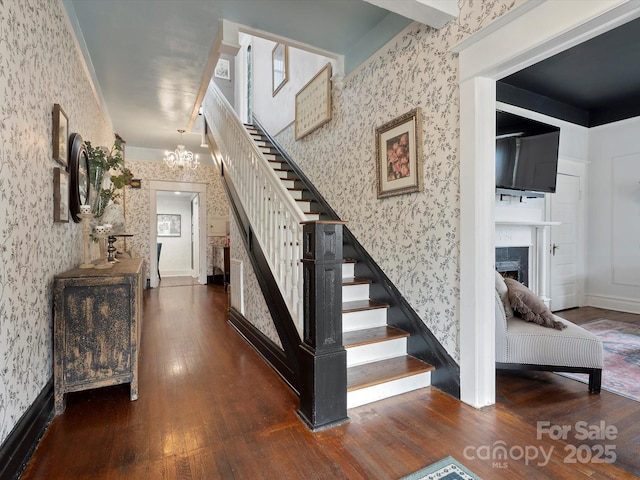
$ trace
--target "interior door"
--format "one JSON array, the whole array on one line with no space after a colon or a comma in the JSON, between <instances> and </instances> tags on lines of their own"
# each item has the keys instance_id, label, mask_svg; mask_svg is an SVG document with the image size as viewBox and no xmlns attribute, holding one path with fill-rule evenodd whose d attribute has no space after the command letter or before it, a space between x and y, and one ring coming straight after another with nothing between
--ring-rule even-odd
<instances>
[{"instance_id":1,"label":"interior door","mask_svg":"<svg viewBox=\"0 0 640 480\"><path fill-rule=\"evenodd\" d=\"M557 179L556 193L551 195L550 208L551 221L561 223L551 227L550 242L551 253L550 276L550 284L551 310L556 311L579 306L578 289L578 267L580 220L580 177L566 174L558 174Z\"/></svg>"}]
</instances>

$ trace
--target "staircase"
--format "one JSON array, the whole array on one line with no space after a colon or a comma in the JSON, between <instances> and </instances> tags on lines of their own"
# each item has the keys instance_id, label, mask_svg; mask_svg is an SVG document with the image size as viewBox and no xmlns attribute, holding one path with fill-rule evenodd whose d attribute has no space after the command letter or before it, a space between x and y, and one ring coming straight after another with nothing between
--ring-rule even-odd
<instances>
[{"instance_id":1,"label":"staircase","mask_svg":"<svg viewBox=\"0 0 640 480\"><path fill-rule=\"evenodd\" d=\"M342 269L342 281L343 311L342 315L343 335L343 344L347 351L347 408L353 408L406 392L429 386L431 382L431 372L434 367L407 354L407 341L409 334L387 324L387 313L389 305L370 298L370 280L356 277L355 272L356 260L351 259L344 262ZM293 171L266 137L258 129L251 125L246 125L247 130L276 173L309 220L319 220L322 214L308 191L304 189Z\"/></svg>"}]
</instances>

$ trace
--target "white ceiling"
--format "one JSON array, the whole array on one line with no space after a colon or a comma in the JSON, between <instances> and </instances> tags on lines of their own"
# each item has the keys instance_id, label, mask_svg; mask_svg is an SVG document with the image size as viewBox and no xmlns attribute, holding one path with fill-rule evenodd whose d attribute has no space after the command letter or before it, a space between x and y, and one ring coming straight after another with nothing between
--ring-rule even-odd
<instances>
[{"instance_id":1,"label":"white ceiling","mask_svg":"<svg viewBox=\"0 0 640 480\"><path fill-rule=\"evenodd\" d=\"M112 121L113 129L125 139L128 148L147 149L149 154L160 160L164 149L174 149L179 139L178 129L187 127L203 82L208 83L209 78L203 78L219 28L221 18L255 29L263 31L345 56L345 64L353 64L365 59L412 21L362 0L63 0L98 93ZM205 160L210 158L207 150L200 147L200 134L196 132L184 133L184 142L190 150L200 154ZM427 0L400 0L406 2L423 2Z\"/></svg>"}]
</instances>

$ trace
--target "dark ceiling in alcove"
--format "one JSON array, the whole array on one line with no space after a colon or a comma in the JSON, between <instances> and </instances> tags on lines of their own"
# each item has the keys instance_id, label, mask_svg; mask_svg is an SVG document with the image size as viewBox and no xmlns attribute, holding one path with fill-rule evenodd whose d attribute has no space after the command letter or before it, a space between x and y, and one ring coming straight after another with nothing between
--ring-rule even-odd
<instances>
[{"instance_id":1,"label":"dark ceiling in alcove","mask_svg":"<svg viewBox=\"0 0 640 480\"><path fill-rule=\"evenodd\" d=\"M499 101L516 105L587 127L592 127L640 115L640 19L636 19L621 26L500 80L497 86L497 96Z\"/></svg>"}]
</instances>

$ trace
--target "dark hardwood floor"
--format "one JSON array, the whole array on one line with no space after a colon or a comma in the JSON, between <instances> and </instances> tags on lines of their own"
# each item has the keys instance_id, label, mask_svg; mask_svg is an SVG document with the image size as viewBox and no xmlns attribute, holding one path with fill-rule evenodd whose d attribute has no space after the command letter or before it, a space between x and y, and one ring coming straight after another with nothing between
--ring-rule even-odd
<instances>
[{"instance_id":1,"label":"dark hardwood floor","mask_svg":"<svg viewBox=\"0 0 640 480\"><path fill-rule=\"evenodd\" d=\"M640 474L640 403L607 392L591 395L584 384L550 373L499 373L496 405L478 410L456 400L432 387L348 411L351 420L340 427L313 434L297 419L297 398L227 322L226 295L222 286L188 286L146 290L138 401L129 402L127 385L68 394L67 411L54 419L21 478L26 479L398 479L451 454L483 479L628 479ZM600 431L601 423L618 429L614 439L582 440L576 437L576 423L582 421ZM566 441L538 431L538 422L548 422L549 427L571 425ZM587 461L605 448L617 457L614 464ZM506 459L486 458L502 446L508 450Z\"/></svg>"}]
</instances>

